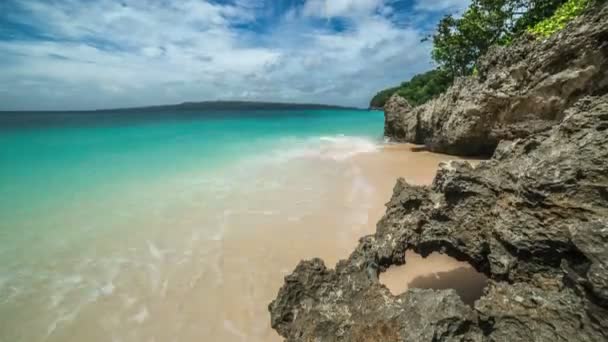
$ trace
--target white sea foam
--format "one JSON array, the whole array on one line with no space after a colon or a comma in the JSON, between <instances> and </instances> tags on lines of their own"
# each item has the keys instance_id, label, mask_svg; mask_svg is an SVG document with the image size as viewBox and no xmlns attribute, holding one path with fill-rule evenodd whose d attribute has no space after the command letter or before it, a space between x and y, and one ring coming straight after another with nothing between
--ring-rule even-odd
<instances>
[{"instance_id":1,"label":"white sea foam","mask_svg":"<svg viewBox=\"0 0 608 342\"><path fill-rule=\"evenodd\" d=\"M162 260L163 258L163 252L159 250L157 246L152 242L151 241L147 241L148 249L150 253L154 258L158 260Z\"/></svg>"},{"instance_id":2,"label":"white sea foam","mask_svg":"<svg viewBox=\"0 0 608 342\"><path fill-rule=\"evenodd\" d=\"M137 323L141 324L146 321L146 320L149 316L149 311L148 313L147 307L143 306L138 312L138 313L131 317L131 320Z\"/></svg>"},{"instance_id":3,"label":"white sea foam","mask_svg":"<svg viewBox=\"0 0 608 342\"><path fill-rule=\"evenodd\" d=\"M165 279L162 285L161 291L161 297L165 298L167 295L167 293L169 285L169 279Z\"/></svg>"},{"instance_id":4,"label":"white sea foam","mask_svg":"<svg viewBox=\"0 0 608 342\"><path fill-rule=\"evenodd\" d=\"M240 340L245 341L247 340L247 336L230 320L224 320L224 330L228 332L234 336L239 338Z\"/></svg>"},{"instance_id":5,"label":"white sea foam","mask_svg":"<svg viewBox=\"0 0 608 342\"><path fill-rule=\"evenodd\" d=\"M376 152L380 145L370 139L359 137L340 135L335 136L323 136L305 139L294 139L284 140L281 144L282 146L273 153L273 161L286 162L298 159L315 159L341 161L347 160L358 154Z\"/></svg>"},{"instance_id":6,"label":"white sea foam","mask_svg":"<svg viewBox=\"0 0 608 342\"><path fill-rule=\"evenodd\" d=\"M70 276L69 276L60 280L60 281L62 284L71 285L76 285L80 284L83 280L82 276L80 275L72 275Z\"/></svg>"},{"instance_id":7,"label":"white sea foam","mask_svg":"<svg viewBox=\"0 0 608 342\"><path fill-rule=\"evenodd\" d=\"M126 308L130 308L134 304L138 301L137 300L136 298L125 294L121 296L123 302L123 306Z\"/></svg>"},{"instance_id":8,"label":"white sea foam","mask_svg":"<svg viewBox=\"0 0 608 342\"><path fill-rule=\"evenodd\" d=\"M50 337L55 331L59 325L67 323L72 322L77 315L78 311L78 310L72 312L60 314L57 318L48 325L46 338Z\"/></svg>"},{"instance_id":9,"label":"white sea foam","mask_svg":"<svg viewBox=\"0 0 608 342\"><path fill-rule=\"evenodd\" d=\"M347 200L350 204L354 202L361 203L361 198L368 198L374 192L374 188L369 182L362 174L361 170L357 166L351 170L353 176L352 185L350 191L347 196Z\"/></svg>"},{"instance_id":10,"label":"white sea foam","mask_svg":"<svg viewBox=\"0 0 608 342\"><path fill-rule=\"evenodd\" d=\"M114 284L111 281L102 287L100 289L101 294L105 296L109 296L110 295L114 292L115 288Z\"/></svg>"}]
</instances>

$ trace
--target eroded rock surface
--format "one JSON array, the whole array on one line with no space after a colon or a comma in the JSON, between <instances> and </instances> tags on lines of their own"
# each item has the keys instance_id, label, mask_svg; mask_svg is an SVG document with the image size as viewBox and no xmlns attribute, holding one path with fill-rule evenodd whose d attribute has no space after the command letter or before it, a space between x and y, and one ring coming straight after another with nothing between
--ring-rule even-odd
<instances>
[{"instance_id":1,"label":"eroded rock surface","mask_svg":"<svg viewBox=\"0 0 608 342\"><path fill-rule=\"evenodd\" d=\"M385 119L384 134L396 141L413 141L416 136L417 119L414 112L412 111L412 107L406 99L397 94L393 94L386 103L384 107Z\"/></svg>"},{"instance_id":2,"label":"eroded rock surface","mask_svg":"<svg viewBox=\"0 0 608 342\"><path fill-rule=\"evenodd\" d=\"M564 30L543 41L534 40L529 37L517 40L512 46L493 48L478 63L479 76L458 79L443 95L421 106L413 108L394 97L385 108L385 135L397 141L425 144L432 151L463 155L491 155L500 140L525 137L553 126L562 119L566 109L583 96L603 94L608 87L608 6L604 5L572 23Z\"/></svg>"},{"instance_id":3,"label":"eroded rock surface","mask_svg":"<svg viewBox=\"0 0 608 342\"><path fill-rule=\"evenodd\" d=\"M501 142L493 158L474 167L466 162L442 163L432 186L411 186L402 179L398 180L392 197L374 235L364 237L349 258L340 262L335 269L327 269L321 260L304 261L288 276L276 299L269 306L273 328L290 341L608 341L608 95L583 98L564 112L562 123L522 139ZM392 265L403 265L407 248L424 255L439 251L471 264L491 279L485 293L472 308L465 305L453 290L411 290L395 297L378 280L378 274Z\"/></svg>"}]
</instances>

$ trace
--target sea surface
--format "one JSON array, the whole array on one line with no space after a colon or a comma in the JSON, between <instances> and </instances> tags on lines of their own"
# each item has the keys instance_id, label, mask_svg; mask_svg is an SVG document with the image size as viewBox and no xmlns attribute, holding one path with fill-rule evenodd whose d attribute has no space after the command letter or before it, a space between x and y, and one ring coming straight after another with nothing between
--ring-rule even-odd
<instances>
[{"instance_id":1,"label":"sea surface","mask_svg":"<svg viewBox=\"0 0 608 342\"><path fill-rule=\"evenodd\" d=\"M413 184L430 184L439 162L454 158L383 142L383 112L351 110L283 110L279 111L210 112L0 113L0 332L0 342L56 342L281 341L271 326L267 307L283 283L283 277L291 272L300 260L321 257L330 268L350 254L361 236L373 233L398 176ZM411 255L405 268L391 268L381 280L396 294L414 285L436 288L455 287L446 280L460 282L466 298L475 299L468 289L481 289L482 282L470 285L461 279L477 279L469 267L437 255L425 260ZM434 279L447 279L438 285Z\"/></svg>"},{"instance_id":2,"label":"sea surface","mask_svg":"<svg viewBox=\"0 0 608 342\"><path fill-rule=\"evenodd\" d=\"M368 224L366 197L374 191L351 160L356 155L377 152L382 144L382 112L347 110L282 111L146 113L0 113L0 336L1 342L70 341L262 341L279 339L269 327L266 306L282 282L282 277L303 257L327 249L346 258L358 226ZM324 238L317 231L346 227L329 231Z\"/></svg>"}]
</instances>

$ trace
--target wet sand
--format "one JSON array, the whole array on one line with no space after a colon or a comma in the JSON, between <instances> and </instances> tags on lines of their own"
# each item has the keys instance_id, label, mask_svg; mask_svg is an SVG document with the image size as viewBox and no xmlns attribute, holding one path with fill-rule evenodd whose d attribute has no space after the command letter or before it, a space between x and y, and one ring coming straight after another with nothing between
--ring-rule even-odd
<instances>
[{"instance_id":1,"label":"wet sand","mask_svg":"<svg viewBox=\"0 0 608 342\"><path fill-rule=\"evenodd\" d=\"M362 236L374 233L376 224L385 212L385 203L389 200L397 178L402 177L412 184L420 185L431 184L440 162L460 158L417 150L415 146L407 144L387 145L381 151L357 155L347 162L371 186L366 193L349 199L349 189L336 187L329 202L337 207L324 207L318 215L305 218L289 229L289 234L285 234L285 227L272 224L256 226L247 237L235 232L242 239L233 239L226 237L223 247L225 251L224 255L225 295L230 298L225 308L225 325L230 331L226 337L229 341L236 335L243 337L243 341L281 341L278 335L269 327L267 305L276 295L283 282L283 277L291 272L300 260L321 257L330 268L341 259L347 258ZM407 289L406 285L415 280L422 283L422 277L453 270L463 265L444 255L434 255L430 259L410 258L407 268L393 268L382 277L383 282L397 294ZM245 283L252 282L255 286L249 290L253 304L250 311L243 310L241 294L243 290L243 269L252 270ZM339 214L355 210L364 211L356 224L346 224ZM247 254L246 260L239 257L239 251ZM353 185L348 182L337 186L349 187ZM351 200L361 205L348 206ZM260 326L260 317L264 318L264 326Z\"/></svg>"}]
</instances>

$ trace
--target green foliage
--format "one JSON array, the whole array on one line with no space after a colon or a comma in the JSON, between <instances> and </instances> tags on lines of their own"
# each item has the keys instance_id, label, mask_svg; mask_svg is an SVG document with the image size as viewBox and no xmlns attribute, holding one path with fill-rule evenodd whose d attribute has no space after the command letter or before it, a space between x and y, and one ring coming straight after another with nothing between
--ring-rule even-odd
<instances>
[{"instance_id":1,"label":"green foliage","mask_svg":"<svg viewBox=\"0 0 608 342\"><path fill-rule=\"evenodd\" d=\"M383 107L387 100L395 93L396 93L408 100L409 103L414 106L422 104L442 93L452 84L453 79L449 73L440 69L436 69L425 73L415 76L409 81L402 83L399 87L389 88L378 93L372 100L370 104L371 107Z\"/></svg>"},{"instance_id":2,"label":"green foliage","mask_svg":"<svg viewBox=\"0 0 608 342\"><path fill-rule=\"evenodd\" d=\"M569 0L550 0L552 1L543 0L541 1L522 1L523 8L522 15L518 18L513 30L515 35L517 35L527 31L531 27L535 25L543 20L552 16L558 8Z\"/></svg>"},{"instance_id":3,"label":"green foliage","mask_svg":"<svg viewBox=\"0 0 608 342\"><path fill-rule=\"evenodd\" d=\"M372 99L370 103L370 107L375 108L382 108L388 100L399 88L400 87L392 87L394 88L389 88L381 91L376 94Z\"/></svg>"},{"instance_id":4,"label":"green foliage","mask_svg":"<svg viewBox=\"0 0 608 342\"><path fill-rule=\"evenodd\" d=\"M439 23L435 33L432 37L433 41L432 57L441 67L450 72L455 76L470 75L473 71L476 62L493 44L506 45L510 44L513 38L526 30L529 26L537 23L552 15L557 8L567 0L473 0L471 4L460 19L449 15L445 16Z\"/></svg>"},{"instance_id":5,"label":"green foliage","mask_svg":"<svg viewBox=\"0 0 608 342\"><path fill-rule=\"evenodd\" d=\"M410 81L402 83L400 88L397 91L398 94L408 100L411 105L416 106L425 103L436 96L444 92L453 82L453 78L449 73L440 69L436 69L419 75L414 76Z\"/></svg>"},{"instance_id":6,"label":"green foliage","mask_svg":"<svg viewBox=\"0 0 608 342\"><path fill-rule=\"evenodd\" d=\"M529 29L529 32L537 36L544 37L549 36L565 27L567 23L583 12L587 6L589 2L588 0L569 0L556 10L552 16L541 21Z\"/></svg>"},{"instance_id":7,"label":"green foliage","mask_svg":"<svg viewBox=\"0 0 608 342\"><path fill-rule=\"evenodd\" d=\"M436 32L433 36L433 46L432 57L436 62L455 76L470 75L478 58L486 52L492 45L502 43L510 38L513 24L515 22L516 10L520 7L519 0L474 0L461 18L455 18L450 15L446 16L439 22Z\"/></svg>"},{"instance_id":8,"label":"green foliage","mask_svg":"<svg viewBox=\"0 0 608 342\"><path fill-rule=\"evenodd\" d=\"M476 62L493 45L509 45L516 37L525 32L530 32L538 36L547 36L563 28L573 18L582 13L589 3L594 0L472 0L471 4L460 18L448 15L441 19L432 38L433 43L432 58L440 65L438 69L417 76L397 87L381 91L371 101L372 107L382 107L389 98L397 92L404 97L413 105L422 104L447 89L455 77L477 74ZM603 2L608 0L595 0Z\"/></svg>"}]
</instances>

